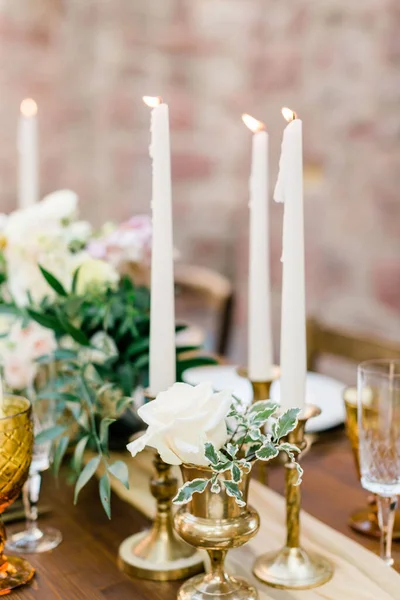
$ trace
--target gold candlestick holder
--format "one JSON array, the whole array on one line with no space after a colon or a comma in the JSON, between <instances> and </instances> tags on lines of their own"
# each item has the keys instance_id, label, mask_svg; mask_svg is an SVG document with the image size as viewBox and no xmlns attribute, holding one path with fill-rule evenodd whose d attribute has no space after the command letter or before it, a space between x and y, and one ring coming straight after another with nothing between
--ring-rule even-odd
<instances>
[{"instance_id":1,"label":"gold candlestick holder","mask_svg":"<svg viewBox=\"0 0 400 600\"><path fill-rule=\"evenodd\" d=\"M274 381L280 377L280 366L273 365L270 376L268 379L261 381L254 381L250 380L248 374L248 370L244 367L238 367L237 371L238 375L249 380L251 384L253 392L253 402L269 399L271 386Z\"/></svg>"},{"instance_id":2,"label":"gold candlestick holder","mask_svg":"<svg viewBox=\"0 0 400 600\"><path fill-rule=\"evenodd\" d=\"M256 577L263 582L275 588L300 590L309 589L320 586L330 580L333 574L333 568L330 562L323 557L315 554L309 554L300 545L300 525L301 487L296 485L298 476L296 469L291 462L287 461L285 465L286 493L286 515L287 537L285 546L279 551L262 555L256 560L253 571ZM300 448L302 455L307 449L307 443L305 439L305 427L308 419L320 415L319 407L308 404L299 416L297 427L286 437L288 442Z\"/></svg>"},{"instance_id":3,"label":"gold candlestick holder","mask_svg":"<svg viewBox=\"0 0 400 600\"><path fill-rule=\"evenodd\" d=\"M203 558L197 550L182 540L176 532L173 524L172 501L178 490L178 479L171 474L171 466L165 463L157 452L153 462L156 475L150 481L150 490L157 503L156 517L150 530L132 535L123 541L119 549L118 563L121 570L131 577L160 581L170 581L182 579L201 573L204 569ZM150 400L154 398L146 393L146 397Z\"/></svg>"}]
</instances>

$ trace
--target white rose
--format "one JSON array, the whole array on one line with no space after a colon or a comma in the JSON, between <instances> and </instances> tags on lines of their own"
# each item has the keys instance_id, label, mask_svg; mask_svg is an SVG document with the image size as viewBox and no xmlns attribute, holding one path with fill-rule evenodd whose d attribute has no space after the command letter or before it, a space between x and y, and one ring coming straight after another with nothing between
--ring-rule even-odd
<instances>
[{"instance_id":1,"label":"white rose","mask_svg":"<svg viewBox=\"0 0 400 600\"><path fill-rule=\"evenodd\" d=\"M83 295L91 291L97 292L102 291L108 288L113 288L119 283L119 275L116 269L111 265L103 260L95 259L89 259L81 264L77 278L77 283L76 290L78 295Z\"/></svg>"},{"instance_id":2,"label":"white rose","mask_svg":"<svg viewBox=\"0 0 400 600\"><path fill-rule=\"evenodd\" d=\"M209 464L204 452L204 444L211 441L218 451L226 442L228 438L226 423L226 417L232 403L232 397L229 391L214 393L211 384L203 383L193 387L188 384L176 383L165 392L161 392L156 399L144 405L138 410L138 414L148 426L146 433L137 440L127 446L133 457L146 446L154 447L166 463L174 465L185 463L190 463L204 466Z\"/></svg>"}]
</instances>

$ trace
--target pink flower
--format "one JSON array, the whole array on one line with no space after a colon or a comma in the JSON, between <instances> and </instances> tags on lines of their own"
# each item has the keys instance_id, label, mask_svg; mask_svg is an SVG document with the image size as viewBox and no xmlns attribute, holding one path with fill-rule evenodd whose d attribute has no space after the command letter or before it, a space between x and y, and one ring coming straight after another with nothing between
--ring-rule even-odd
<instances>
[{"instance_id":1,"label":"pink flower","mask_svg":"<svg viewBox=\"0 0 400 600\"><path fill-rule=\"evenodd\" d=\"M116 229L107 234L101 238L93 240L88 244L87 250L92 257L105 260L109 262L118 269L124 263L148 264L150 258L152 235L152 224L149 215L137 215L119 225Z\"/></svg>"},{"instance_id":2,"label":"pink flower","mask_svg":"<svg viewBox=\"0 0 400 600\"><path fill-rule=\"evenodd\" d=\"M29 357L23 356L19 351L15 351L8 354L4 357L4 378L7 386L13 390L20 391L32 386L37 372L37 364L30 360Z\"/></svg>"}]
</instances>

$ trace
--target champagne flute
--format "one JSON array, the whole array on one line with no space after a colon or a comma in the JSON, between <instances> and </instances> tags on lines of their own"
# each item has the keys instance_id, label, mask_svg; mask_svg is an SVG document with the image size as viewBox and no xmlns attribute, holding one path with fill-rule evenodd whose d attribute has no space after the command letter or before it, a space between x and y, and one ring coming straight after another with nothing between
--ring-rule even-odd
<instances>
[{"instance_id":1,"label":"champagne flute","mask_svg":"<svg viewBox=\"0 0 400 600\"><path fill-rule=\"evenodd\" d=\"M372 360L361 363L358 368L358 414L359 448L361 483L366 490L376 495L378 506L378 520L381 533L381 557L388 566L393 566L391 551L393 528L398 499L400 492L400 360ZM369 389L372 393L370 403L366 403L362 400Z\"/></svg>"}]
</instances>

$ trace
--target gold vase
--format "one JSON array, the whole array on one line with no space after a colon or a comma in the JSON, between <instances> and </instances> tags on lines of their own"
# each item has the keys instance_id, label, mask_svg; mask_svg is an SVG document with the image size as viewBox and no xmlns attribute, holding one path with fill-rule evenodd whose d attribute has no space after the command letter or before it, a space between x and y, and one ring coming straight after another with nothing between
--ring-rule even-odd
<instances>
[{"instance_id":1,"label":"gold vase","mask_svg":"<svg viewBox=\"0 0 400 600\"><path fill-rule=\"evenodd\" d=\"M11 395L5 395L0 410L0 514L17 499L28 476L32 456L34 437L31 416L31 405L27 399ZM34 569L26 560L16 557L3 555L6 538L4 526L0 520L0 595L4 595L9 591L31 580L34 574Z\"/></svg>"},{"instance_id":2,"label":"gold vase","mask_svg":"<svg viewBox=\"0 0 400 600\"><path fill-rule=\"evenodd\" d=\"M211 562L210 572L196 576L184 583L178 594L178 600L256 600L258 596L256 589L248 583L244 579L228 575L225 570L224 563L228 550L241 546L251 539L257 532L259 528L259 516L255 510L247 506L239 507L234 498L227 495L222 484L221 490L218 494L212 493L209 484L202 494L195 493L191 501L179 509L175 517L175 527L180 536L188 543L196 547L207 551ZM197 478L209 478L211 474L211 468L184 464L181 468L184 483ZM247 502L250 475L244 475L242 481L239 485L245 501ZM220 479L227 479L227 473L222 473Z\"/></svg>"}]
</instances>

